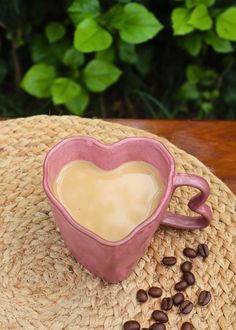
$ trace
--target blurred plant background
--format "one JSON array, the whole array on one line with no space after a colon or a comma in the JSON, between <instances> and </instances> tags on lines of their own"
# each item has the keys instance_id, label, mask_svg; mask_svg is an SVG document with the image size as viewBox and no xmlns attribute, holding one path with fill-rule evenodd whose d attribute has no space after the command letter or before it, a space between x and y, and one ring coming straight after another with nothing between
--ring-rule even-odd
<instances>
[{"instance_id":1,"label":"blurred plant background","mask_svg":"<svg viewBox=\"0 0 236 330\"><path fill-rule=\"evenodd\" d=\"M144 0L140 1L120 0L115 1L89 0L36 0L32 1L18 0L0 0L0 117L30 116L36 114L75 114L88 117L173 118L218 119L236 119L236 1L210 0Z\"/></svg>"}]
</instances>

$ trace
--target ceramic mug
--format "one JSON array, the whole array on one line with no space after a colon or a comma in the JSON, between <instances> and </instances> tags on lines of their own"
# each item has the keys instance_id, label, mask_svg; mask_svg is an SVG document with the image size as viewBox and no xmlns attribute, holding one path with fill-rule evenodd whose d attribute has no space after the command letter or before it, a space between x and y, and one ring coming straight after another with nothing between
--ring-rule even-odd
<instances>
[{"instance_id":1,"label":"ceramic mug","mask_svg":"<svg viewBox=\"0 0 236 330\"><path fill-rule=\"evenodd\" d=\"M73 256L92 273L111 283L116 283L126 278L131 272L148 247L155 232L160 224L182 229L192 229L203 228L209 225L212 217L211 210L205 203L209 193L208 183L201 177L195 175L176 173L174 159L167 149L159 142L150 138L127 138L109 146L89 137L72 137L62 141L52 148L47 154L44 162L43 177L43 185L56 222L60 230L63 239ZM51 187L60 170L68 163L75 160L86 160L105 170L111 170L128 161L145 161L158 169L164 185L164 193L158 205L152 215L142 222L123 239L116 241L111 241L104 239L77 223L59 201L54 197ZM190 186L199 189L200 193L193 197L188 204L189 208L199 214L195 217L173 214L166 211L174 190L181 186Z\"/></svg>"}]
</instances>

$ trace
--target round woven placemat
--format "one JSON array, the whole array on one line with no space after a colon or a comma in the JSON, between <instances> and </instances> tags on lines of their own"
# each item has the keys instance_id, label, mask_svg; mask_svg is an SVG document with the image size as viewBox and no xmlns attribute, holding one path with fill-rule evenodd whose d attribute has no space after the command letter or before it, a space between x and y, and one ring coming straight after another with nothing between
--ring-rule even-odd
<instances>
[{"instance_id":1,"label":"round woven placemat","mask_svg":"<svg viewBox=\"0 0 236 330\"><path fill-rule=\"evenodd\" d=\"M236 199L229 189L206 168L201 162L173 145L166 140L143 131L99 120L83 119L71 116L38 116L0 122L0 284L0 329L39 329L120 330L124 321L136 318L145 328L150 325L150 316L153 309L159 309L160 299L150 299L147 303L139 305L135 299L137 288L147 289L154 284L163 287L164 296L174 293L173 285L180 279L179 265L184 259L182 251L186 246L196 247L200 243L206 242L210 249L210 256L203 262L201 258L194 259L194 273L198 284L186 289L186 296L196 304L197 295L201 289L211 290L212 300L208 306L202 307L196 305L190 315L182 316L175 307L169 313L169 322L166 329L178 330L184 320L191 320L195 328L199 330L236 329L235 300L236 295L235 240L236 221L235 217ZM67 136L90 135L108 144L129 136L148 136L162 141L175 157L178 171L202 175L211 185L211 195L209 200L214 216L212 225L205 230L187 231L179 231L163 227L158 230L150 247L128 279L119 284L110 285L92 275L72 259L60 236L55 224L42 187L42 165L45 154L54 144ZM187 188L176 190L169 209L179 213L188 213L187 203L193 191ZM159 263L164 255L175 255L178 260L177 266L167 268Z\"/></svg>"}]
</instances>

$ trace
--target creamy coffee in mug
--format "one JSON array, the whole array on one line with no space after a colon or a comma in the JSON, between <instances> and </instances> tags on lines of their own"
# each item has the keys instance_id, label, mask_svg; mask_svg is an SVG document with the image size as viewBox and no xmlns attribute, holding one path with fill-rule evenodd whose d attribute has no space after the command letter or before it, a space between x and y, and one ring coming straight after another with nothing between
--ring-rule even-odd
<instances>
[{"instance_id":1,"label":"creamy coffee in mug","mask_svg":"<svg viewBox=\"0 0 236 330\"><path fill-rule=\"evenodd\" d=\"M164 190L160 175L155 167L143 161L129 161L110 171L106 171L100 168L88 161L81 160L77 160L69 163L61 169L53 184L53 192L56 198L62 203L65 208L78 223L105 239L112 241L119 240L123 238L127 235L139 224L149 217L157 207Z\"/></svg>"}]
</instances>

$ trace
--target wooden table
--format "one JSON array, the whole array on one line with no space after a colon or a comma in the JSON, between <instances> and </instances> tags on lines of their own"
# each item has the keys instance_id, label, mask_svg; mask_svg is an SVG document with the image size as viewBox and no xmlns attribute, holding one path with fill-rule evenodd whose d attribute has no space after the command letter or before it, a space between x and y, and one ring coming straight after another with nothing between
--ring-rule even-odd
<instances>
[{"instance_id":1,"label":"wooden table","mask_svg":"<svg viewBox=\"0 0 236 330\"><path fill-rule=\"evenodd\" d=\"M165 120L153 120L149 119L145 120L139 119L109 119L109 121L116 122L137 128L143 129L152 133L165 137L177 146L198 158L200 160L214 172L216 176L217 176L229 186L234 193L236 193L236 121L197 121L175 120L171 121Z\"/></svg>"}]
</instances>

